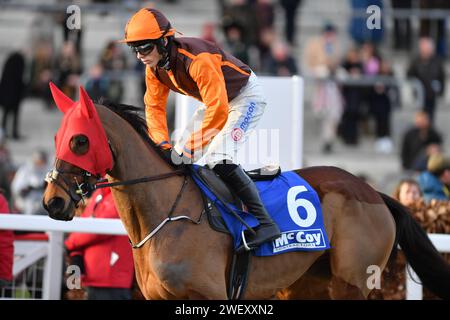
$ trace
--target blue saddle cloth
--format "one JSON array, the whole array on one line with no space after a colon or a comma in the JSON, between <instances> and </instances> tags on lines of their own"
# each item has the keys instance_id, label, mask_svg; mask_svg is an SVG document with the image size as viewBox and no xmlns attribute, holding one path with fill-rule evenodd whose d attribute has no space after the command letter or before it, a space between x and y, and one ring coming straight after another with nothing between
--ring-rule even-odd
<instances>
[{"instance_id":1,"label":"blue saddle cloth","mask_svg":"<svg viewBox=\"0 0 450 320\"><path fill-rule=\"evenodd\" d=\"M330 247L323 223L323 217L319 199L317 194L306 181L294 172L288 171L282 173L273 180L256 182L262 201L272 218L277 224L281 231L281 236L273 241L261 245L258 249L254 250L254 256L269 256L292 251L309 251L330 249ZM242 232L247 228L232 214L226 208L207 187L198 176L197 171L200 166L194 165L192 178L205 194L216 206L220 212L233 238L234 247L238 248L242 242ZM251 215L236 208L231 202L227 204L252 228L258 225L257 219Z\"/></svg>"}]
</instances>

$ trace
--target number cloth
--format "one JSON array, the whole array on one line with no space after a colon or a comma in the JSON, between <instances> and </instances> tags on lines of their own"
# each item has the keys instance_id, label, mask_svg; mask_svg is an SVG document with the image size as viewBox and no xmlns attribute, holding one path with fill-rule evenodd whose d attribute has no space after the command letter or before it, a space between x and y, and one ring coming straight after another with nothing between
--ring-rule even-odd
<instances>
[{"instance_id":1,"label":"number cloth","mask_svg":"<svg viewBox=\"0 0 450 320\"><path fill-rule=\"evenodd\" d=\"M268 256L293 251L313 251L329 249L330 245L325 231L319 197L309 184L294 172L288 171L282 173L273 180L256 182L262 201L272 218L278 225L281 231L281 237L271 242L263 244L253 252L255 256ZM194 180L209 199L215 203L233 237L234 248L238 248L242 242L242 231L247 228L232 215L195 175L193 175ZM251 227L258 226L258 221L252 215L239 210L230 202L228 206L232 207ZM194 170L198 170L198 166L194 166Z\"/></svg>"}]
</instances>

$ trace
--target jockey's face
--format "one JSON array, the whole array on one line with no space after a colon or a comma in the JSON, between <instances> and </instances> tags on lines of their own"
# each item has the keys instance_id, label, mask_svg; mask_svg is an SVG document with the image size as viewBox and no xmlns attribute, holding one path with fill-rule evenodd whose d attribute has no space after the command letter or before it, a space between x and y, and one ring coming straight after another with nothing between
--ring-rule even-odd
<instances>
[{"instance_id":1,"label":"jockey's face","mask_svg":"<svg viewBox=\"0 0 450 320\"><path fill-rule=\"evenodd\" d=\"M136 52L137 58L143 63L148 66L152 68L155 68L162 57L158 52L156 45L152 50L146 53L144 52L139 52L141 51Z\"/></svg>"}]
</instances>

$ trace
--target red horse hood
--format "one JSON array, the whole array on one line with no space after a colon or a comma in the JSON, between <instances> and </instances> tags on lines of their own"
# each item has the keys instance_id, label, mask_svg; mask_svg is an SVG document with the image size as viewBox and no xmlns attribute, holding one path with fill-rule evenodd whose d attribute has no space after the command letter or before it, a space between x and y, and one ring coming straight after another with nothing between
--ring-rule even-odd
<instances>
[{"instance_id":1,"label":"red horse hood","mask_svg":"<svg viewBox=\"0 0 450 320\"><path fill-rule=\"evenodd\" d=\"M83 87L80 87L80 101L74 102L62 92L50 81L50 87L53 98L59 110L64 113L61 125L55 137L56 151L56 157L73 165L83 169L92 174L99 176L104 176L113 166L113 160L111 151L109 147L107 137L98 115L96 108ZM89 149L84 155L76 155L70 148L71 139L77 135L85 135L89 141Z\"/></svg>"}]
</instances>

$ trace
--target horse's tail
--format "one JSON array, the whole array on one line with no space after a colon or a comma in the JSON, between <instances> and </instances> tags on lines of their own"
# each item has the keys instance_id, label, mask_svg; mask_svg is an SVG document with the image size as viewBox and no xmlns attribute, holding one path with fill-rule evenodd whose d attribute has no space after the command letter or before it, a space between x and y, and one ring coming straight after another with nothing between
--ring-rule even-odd
<instances>
[{"instance_id":1,"label":"horse's tail","mask_svg":"<svg viewBox=\"0 0 450 320\"><path fill-rule=\"evenodd\" d=\"M442 299L450 299L450 267L437 250L429 238L427 234L417 222L413 218L406 208L397 201L383 193L379 193L392 214L396 224L396 238L394 246L394 251L399 243L402 250L405 255L407 260L421 280L423 285Z\"/></svg>"}]
</instances>

